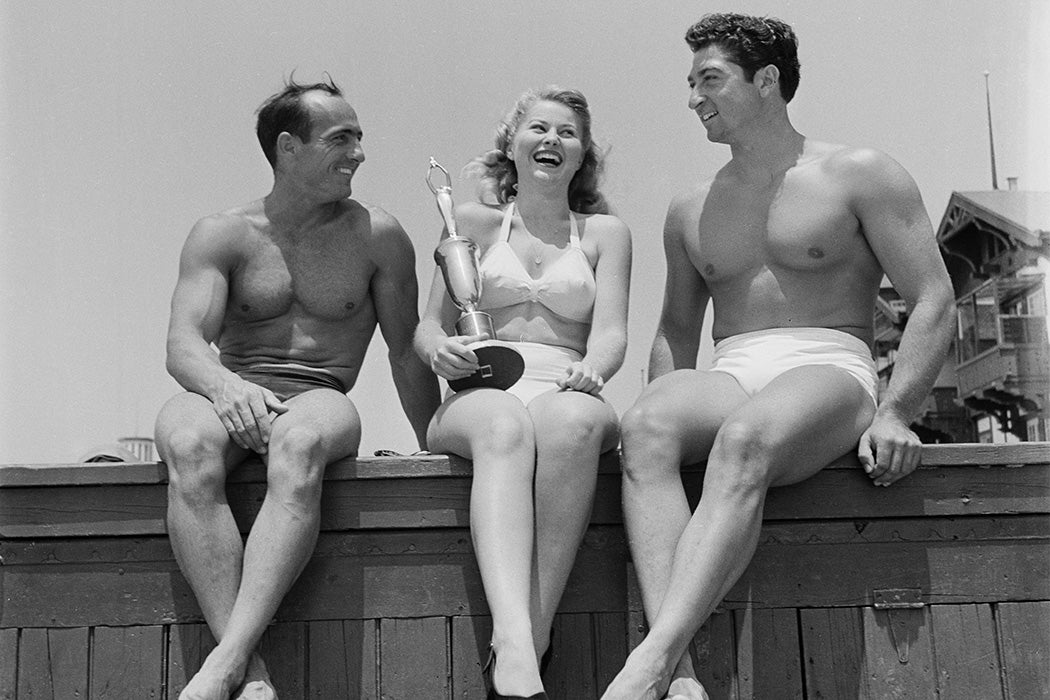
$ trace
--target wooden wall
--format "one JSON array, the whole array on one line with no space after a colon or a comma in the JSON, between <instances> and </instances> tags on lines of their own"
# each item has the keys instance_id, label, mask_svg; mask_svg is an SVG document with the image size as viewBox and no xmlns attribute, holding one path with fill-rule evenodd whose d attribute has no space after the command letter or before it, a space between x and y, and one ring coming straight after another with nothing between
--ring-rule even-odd
<instances>
[{"instance_id":1,"label":"wooden wall","mask_svg":"<svg viewBox=\"0 0 1050 700\"><path fill-rule=\"evenodd\" d=\"M837 464L802 484L771 491L758 552L746 574L695 639L695 651L712 698L1042 698L1050 694L1050 445L925 447L923 468L891 488L875 488L855 465ZM453 458L427 457L347 459L328 468L321 535L313 558L266 633L262 647L283 698L484 698L480 670L491 626L470 544L468 525L469 464ZM214 643L172 557L164 529L165 471L163 464L0 465L0 698L174 698ZM556 623L556 653L546 684L552 699L596 699L645 630L621 522L618 463L612 455L603 462L594 514ZM265 483L262 465L250 462L230 477L230 502L244 530L261 504ZM882 603L896 595L922 607L887 609ZM682 478L698 492L702 470L690 467Z\"/></svg>"}]
</instances>

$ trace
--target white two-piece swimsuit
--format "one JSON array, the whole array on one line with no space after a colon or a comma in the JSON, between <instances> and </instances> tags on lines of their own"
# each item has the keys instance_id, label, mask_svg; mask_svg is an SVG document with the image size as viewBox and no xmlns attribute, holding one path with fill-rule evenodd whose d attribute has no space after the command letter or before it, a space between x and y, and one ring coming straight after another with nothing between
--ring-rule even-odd
<instances>
[{"instance_id":1,"label":"white two-piece swimsuit","mask_svg":"<svg viewBox=\"0 0 1050 700\"><path fill-rule=\"evenodd\" d=\"M509 242L515 206L513 202L506 207L498 240L486 250L480 261L479 270L482 280L482 291L478 306L483 311L504 308L531 301L537 302L556 314L572 321L587 323L591 322L596 291L594 271L580 244L576 215L570 212L570 247L561 257L549 265L540 277L532 278ZM523 355L525 367L522 377L507 390L527 404L538 395L557 388L555 381L565 376L565 370L574 362L582 359L582 355L574 349L542 343L499 339Z\"/></svg>"}]
</instances>

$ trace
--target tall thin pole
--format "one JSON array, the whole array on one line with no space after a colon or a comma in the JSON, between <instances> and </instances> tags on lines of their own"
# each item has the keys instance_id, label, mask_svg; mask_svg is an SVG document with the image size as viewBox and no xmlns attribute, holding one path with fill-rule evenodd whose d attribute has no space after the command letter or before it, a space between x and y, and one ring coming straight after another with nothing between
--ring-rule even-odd
<instances>
[{"instance_id":1,"label":"tall thin pole","mask_svg":"<svg viewBox=\"0 0 1050 700\"><path fill-rule=\"evenodd\" d=\"M989 76L989 71L985 71L984 74L986 86L986 99L989 137L991 168L992 184L993 190L998 190L996 163L992 122L992 116L990 99Z\"/></svg>"}]
</instances>

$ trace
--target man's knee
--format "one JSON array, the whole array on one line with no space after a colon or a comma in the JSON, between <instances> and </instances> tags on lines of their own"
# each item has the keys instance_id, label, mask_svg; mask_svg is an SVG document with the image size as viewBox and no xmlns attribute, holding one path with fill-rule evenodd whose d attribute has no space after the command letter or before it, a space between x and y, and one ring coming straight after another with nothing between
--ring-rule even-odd
<instances>
[{"instance_id":1,"label":"man's knee","mask_svg":"<svg viewBox=\"0 0 1050 700\"><path fill-rule=\"evenodd\" d=\"M748 416L733 416L726 420L717 433L707 466L710 480L737 488L769 488L772 469L783 448L783 441L778 439L776 430L769 425L768 421L758 420Z\"/></svg>"},{"instance_id":2,"label":"man's knee","mask_svg":"<svg viewBox=\"0 0 1050 700\"><path fill-rule=\"evenodd\" d=\"M269 443L267 476L269 487L281 490L285 495L308 500L318 498L325 467L325 452L322 436L316 429L303 425L297 425L274 433Z\"/></svg>"},{"instance_id":3,"label":"man's knee","mask_svg":"<svg viewBox=\"0 0 1050 700\"><path fill-rule=\"evenodd\" d=\"M621 435L625 451L640 449L646 451L664 448L676 443L680 438L676 430L676 422L666 406L659 401L643 400L638 402L626 411L621 420Z\"/></svg>"},{"instance_id":4,"label":"man's knee","mask_svg":"<svg viewBox=\"0 0 1050 700\"><path fill-rule=\"evenodd\" d=\"M158 442L158 450L167 467L169 496L193 503L210 503L222 499L225 490L226 468L223 457L223 447L205 438L190 428L179 428L166 434L163 440Z\"/></svg>"}]
</instances>

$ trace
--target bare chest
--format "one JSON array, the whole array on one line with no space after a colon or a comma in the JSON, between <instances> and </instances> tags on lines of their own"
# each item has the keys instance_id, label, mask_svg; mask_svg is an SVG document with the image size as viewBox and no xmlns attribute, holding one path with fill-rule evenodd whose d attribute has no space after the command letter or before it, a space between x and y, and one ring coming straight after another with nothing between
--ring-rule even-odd
<instances>
[{"instance_id":1,"label":"bare chest","mask_svg":"<svg viewBox=\"0 0 1050 700\"><path fill-rule=\"evenodd\" d=\"M693 262L709 284L749 277L766 270L782 273L820 273L847 266L870 254L856 218L847 205L845 195L838 192L831 183L797 179L786 179L776 187L764 188L713 186L699 211L695 244L692 248Z\"/></svg>"},{"instance_id":2,"label":"bare chest","mask_svg":"<svg viewBox=\"0 0 1050 700\"><path fill-rule=\"evenodd\" d=\"M228 310L231 315L246 321L259 321L289 315L298 315L324 321L338 321L350 318L367 305L372 264L365 251L357 250L349 238L334 235L316 236L295 240L268 237L260 235L251 241L241 263L232 271L228 299Z\"/></svg>"}]
</instances>

